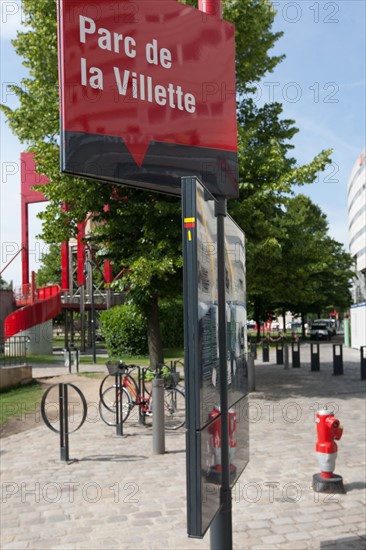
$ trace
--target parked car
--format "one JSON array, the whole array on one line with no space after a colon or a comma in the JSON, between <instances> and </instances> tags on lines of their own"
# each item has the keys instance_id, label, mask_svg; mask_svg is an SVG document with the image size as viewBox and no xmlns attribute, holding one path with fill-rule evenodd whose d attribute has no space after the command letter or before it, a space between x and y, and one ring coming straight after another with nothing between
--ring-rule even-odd
<instances>
[{"instance_id":1,"label":"parked car","mask_svg":"<svg viewBox=\"0 0 366 550\"><path fill-rule=\"evenodd\" d=\"M331 340L331 339L333 335L333 331L329 323L326 322L322 320L316 320L318 321L313 321L310 331L310 338L313 339L320 340L322 339Z\"/></svg>"}]
</instances>

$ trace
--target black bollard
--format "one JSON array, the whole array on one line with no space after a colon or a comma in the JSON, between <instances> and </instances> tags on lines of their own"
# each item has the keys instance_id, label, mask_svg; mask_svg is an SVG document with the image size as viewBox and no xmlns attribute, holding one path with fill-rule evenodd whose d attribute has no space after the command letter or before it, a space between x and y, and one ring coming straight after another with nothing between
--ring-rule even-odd
<instances>
[{"instance_id":1,"label":"black bollard","mask_svg":"<svg viewBox=\"0 0 366 550\"><path fill-rule=\"evenodd\" d=\"M315 343L317 344L311 343L311 371L319 371L320 369L320 362L319 347L319 343ZM316 349L316 351L313 350Z\"/></svg>"},{"instance_id":2,"label":"black bollard","mask_svg":"<svg viewBox=\"0 0 366 550\"><path fill-rule=\"evenodd\" d=\"M283 365L284 363L284 356L283 343L281 342L277 343L276 344L276 364L279 365Z\"/></svg>"},{"instance_id":3,"label":"black bollard","mask_svg":"<svg viewBox=\"0 0 366 550\"><path fill-rule=\"evenodd\" d=\"M292 342L292 368L300 368L300 346L298 342Z\"/></svg>"},{"instance_id":4,"label":"black bollard","mask_svg":"<svg viewBox=\"0 0 366 550\"><path fill-rule=\"evenodd\" d=\"M269 362L269 342L265 340L265 341L262 342L262 361L265 362Z\"/></svg>"},{"instance_id":5,"label":"black bollard","mask_svg":"<svg viewBox=\"0 0 366 550\"><path fill-rule=\"evenodd\" d=\"M360 349L361 370L361 380L366 380L366 346L362 346Z\"/></svg>"},{"instance_id":6,"label":"black bollard","mask_svg":"<svg viewBox=\"0 0 366 550\"><path fill-rule=\"evenodd\" d=\"M343 357L342 344L333 344L333 375L343 375ZM337 347L339 347L339 352L337 355Z\"/></svg>"}]
</instances>

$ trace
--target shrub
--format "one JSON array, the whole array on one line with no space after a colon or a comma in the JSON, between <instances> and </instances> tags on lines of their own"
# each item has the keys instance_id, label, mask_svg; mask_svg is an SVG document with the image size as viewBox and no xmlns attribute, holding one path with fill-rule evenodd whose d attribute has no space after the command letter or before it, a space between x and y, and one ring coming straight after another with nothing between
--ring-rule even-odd
<instances>
[{"instance_id":1,"label":"shrub","mask_svg":"<svg viewBox=\"0 0 366 550\"><path fill-rule=\"evenodd\" d=\"M110 357L117 358L127 354L132 355L144 355L148 353L147 336L147 322L145 317L137 307L133 305L124 305L114 307L101 313L100 322L102 333L105 338L107 350Z\"/></svg>"}]
</instances>

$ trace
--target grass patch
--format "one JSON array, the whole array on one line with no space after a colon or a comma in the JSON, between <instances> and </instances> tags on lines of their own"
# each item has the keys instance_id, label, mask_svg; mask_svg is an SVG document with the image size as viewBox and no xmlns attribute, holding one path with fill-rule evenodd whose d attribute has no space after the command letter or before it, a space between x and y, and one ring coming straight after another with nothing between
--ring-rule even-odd
<instances>
[{"instance_id":1,"label":"grass patch","mask_svg":"<svg viewBox=\"0 0 366 550\"><path fill-rule=\"evenodd\" d=\"M22 414L34 412L38 407L42 398L43 390L40 384L35 381L29 384L15 388L4 390L0 392L0 425L5 424L8 419L12 417L20 417Z\"/></svg>"}]
</instances>

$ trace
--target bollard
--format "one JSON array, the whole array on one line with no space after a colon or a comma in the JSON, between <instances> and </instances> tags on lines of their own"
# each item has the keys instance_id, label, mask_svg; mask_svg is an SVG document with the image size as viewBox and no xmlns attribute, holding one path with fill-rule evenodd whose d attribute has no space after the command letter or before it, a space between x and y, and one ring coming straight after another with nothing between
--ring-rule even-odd
<instances>
[{"instance_id":1,"label":"bollard","mask_svg":"<svg viewBox=\"0 0 366 550\"><path fill-rule=\"evenodd\" d=\"M75 368L77 373L79 373L79 350L76 348L72 348L70 354L71 352L73 368L74 366Z\"/></svg>"},{"instance_id":2,"label":"bollard","mask_svg":"<svg viewBox=\"0 0 366 550\"><path fill-rule=\"evenodd\" d=\"M281 365L284 364L284 357L283 344L281 341L280 343L276 343L276 363L277 365Z\"/></svg>"},{"instance_id":3,"label":"bollard","mask_svg":"<svg viewBox=\"0 0 366 550\"><path fill-rule=\"evenodd\" d=\"M343 375L343 359L342 344L333 344L333 375ZM339 347L339 352L337 355L337 347Z\"/></svg>"},{"instance_id":4,"label":"bollard","mask_svg":"<svg viewBox=\"0 0 366 550\"><path fill-rule=\"evenodd\" d=\"M300 346L298 342L292 342L292 368L300 368Z\"/></svg>"},{"instance_id":5,"label":"bollard","mask_svg":"<svg viewBox=\"0 0 366 550\"><path fill-rule=\"evenodd\" d=\"M152 406L153 412L152 421L153 443L153 454L165 454L165 436L164 397L164 380L161 378L154 378L152 390Z\"/></svg>"},{"instance_id":6,"label":"bollard","mask_svg":"<svg viewBox=\"0 0 366 550\"><path fill-rule=\"evenodd\" d=\"M69 373L71 374L71 353L70 348L65 348L63 349L64 353L64 361L65 367L69 369Z\"/></svg>"},{"instance_id":7,"label":"bollard","mask_svg":"<svg viewBox=\"0 0 366 550\"><path fill-rule=\"evenodd\" d=\"M253 355L254 356L254 360L257 359L257 346L255 341L252 341L250 344L250 351Z\"/></svg>"},{"instance_id":8,"label":"bollard","mask_svg":"<svg viewBox=\"0 0 366 550\"><path fill-rule=\"evenodd\" d=\"M284 344L284 369L287 370L289 369L289 353L288 344L286 341Z\"/></svg>"},{"instance_id":9,"label":"bollard","mask_svg":"<svg viewBox=\"0 0 366 550\"><path fill-rule=\"evenodd\" d=\"M360 349L361 370L361 380L366 380L366 346L362 346Z\"/></svg>"},{"instance_id":10,"label":"bollard","mask_svg":"<svg viewBox=\"0 0 366 550\"><path fill-rule=\"evenodd\" d=\"M269 362L269 342L266 340L265 339L262 343L262 361L265 362Z\"/></svg>"},{"instance_id":11,"label":"bollard","mask_svg":"<svg viewBox=\"0 0 366 550\"><path fill-rule=\"evenodd\" d=\"M65 367L69 369L69 373L71 374L72 370L72 366L74 366L76 370L77 374L79 371L79 350L72 345L73 346L69 347L63 349L64 353L64 361Z\"/></svg>"},{"instance_id":12,"label":"bollard","mask_svg":"<svg viewBox=\"0 0 366 550\"><path fill-rule=\"evenodd\" d=\"M311 343L311 371L319 371L320 369L320 362L319 347L319 343L315 343L317 344ZM314 351L314 348L316 348L316 351Z\"/></svg>"},{"instance_id":13,"label":"bollard","mask_svg":"<svg viewBox=\"0 0 366 550\"><path fill-rule=\"evenodd\" d=\"M247 359L248 379L248 392L251 392L255 391L255 371L254 358L254 354L250 352L248 353L247 354Z\"/></svg>"}]
</instances>

